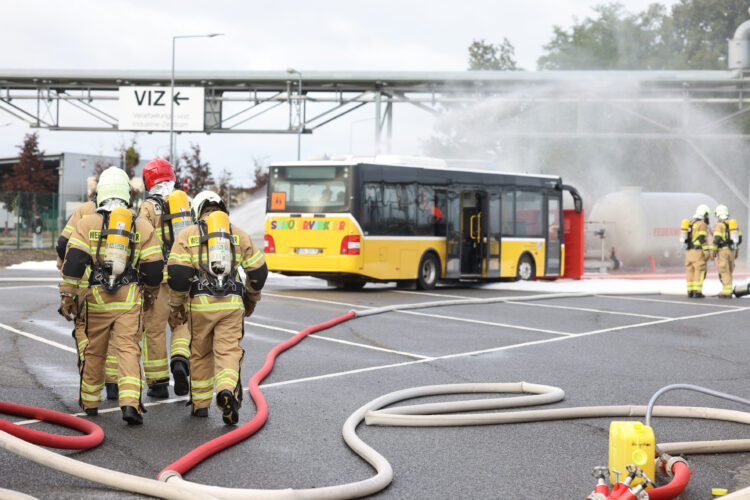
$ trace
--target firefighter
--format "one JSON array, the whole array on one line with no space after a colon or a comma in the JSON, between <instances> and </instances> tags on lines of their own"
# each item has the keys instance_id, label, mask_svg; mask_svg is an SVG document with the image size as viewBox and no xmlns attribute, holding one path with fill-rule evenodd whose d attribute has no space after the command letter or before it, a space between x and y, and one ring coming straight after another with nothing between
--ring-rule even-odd
<instances>
[{"instance_id":1,"label":"firefighter","mask_svg":"<svg viewBox=\"0 0 750 500\"><path fill-rule=\"evenodd\" d=\"M141 308L148 309L154 304L147 299L157 295L163 272L163 260L160 246L153 229L147 221L135 218L128 208L130 204L130 186L126 175L116 167L110 167L101 174L97 187L97 212L77 222L69 240L62 268L63 282L60 286L61 304L59 311L68 321L77 313L78 290L87 267L91 268L84 308L87 343L83 350L79 404L88 415L97 415L101 398L100 393L104 383L103 366L109 340L113 338L118 365L118 395L123 418L130 426L142 424L143 407L141 403L142 382L139 344L141 324ZM150 291L143 300L142 287Z\"/></svg>"},{"instance_id":2,"label":"firefighter","mask_svg":"<svg viewBox=\"0 0 750 500\"><path fill-rule=\"evenodd\" d=\"M78 221L96 212L96 191L90 200L78 206L67 222L57 241L56 250L58 256L56 268L61 269L69 239ZM87 268L83 280L78 288L79 294L77 301L79 308L75 317L73 335L77 347L79 371L81 369L83 360L83 353L88 340L85 333L85 316L82 312L85 295L88 290L88 277L91 269ZM117 360L112 343L110 342L104 367L106 396L108 400L118 400L117 371ZM119 168L122 176L127 180L127 174Z\"/></svg>"},{"instance_id":3,"label":"firefighter","mask_svg":"<svg viewBox=\"0 0 750 500\"><path fill-rule=\"evenodd\" d=\"M161 159L150 160L144 167L143 175L144 184L148 194L138 213L139 218L147 220L151 223L160 242L163 256L167 258L177 234L185 227L192 224L187 195L181 191L174 191L176 178L173 167L168 161ZM146 395L157 398L169 398L168 388L170 379L167 356L167 338L166 329L169 313L169 288L165 269L163 280L153 308L144 313L143 323L144 331L142 346L142 356L146 380L149 387ZM189 392L188 377L189 339L187 324L180 324L172 328L170 351L171 357L169 365L174 377L174 390L176 395L185 395Z\"/></svg>"},{"instance_id":4,"label":"firefighter","mask_svg":"<svg viewBox=\"0 0 750 500\"><path fill-rule=\"evenodd\" d=\"M707 261L710 255L708 238L709 206L702 204L697 207L695 215L689 222L688 227L686 244L687 248L685 262L687 274L687 279L688 297L693 298L703 298L702 288L705 277L707 266Z\"/></svg>"},{"instance_id":5,"label":"firefighter","mask_svg":"<svg viewBox=\"0 0 750 500\"><path fill-rule=\"evenodd\" d=\"M245 232L229 224L226 205L218 194L205 190L196 196L191 206L196 224L182 231L175 241L168 262L170 293L170 324L187 321L190 331L190 375L192 415L206 418L215 387L217 406L221 409L224 423L230 425L237 424L242 397L240 366L245 352L239 345L244 333L243 315L250 316L261 297L261 291L268 273L264 256ZM238 267L243 267L246 277L244 287L239 278Z\"/></svg>"},{"instance_id":6,"label":"firefighter","mask_svg":"<svg viewBox=\"0 0 750 500\"><path fill-rule=\"evenodd\" d=\"M716 258L718 271L722 286L722 291L717 297L727 299L732 298L733 291L732 280L732 275L735 265L735 260L738 254L741 241L741 234L737 226L736 220L729 218L729 211L727 205L718 205L715 210L714 214L718 219L713 231L713 240L711 246L711 258Z\"/></svg>"}]
</instances>

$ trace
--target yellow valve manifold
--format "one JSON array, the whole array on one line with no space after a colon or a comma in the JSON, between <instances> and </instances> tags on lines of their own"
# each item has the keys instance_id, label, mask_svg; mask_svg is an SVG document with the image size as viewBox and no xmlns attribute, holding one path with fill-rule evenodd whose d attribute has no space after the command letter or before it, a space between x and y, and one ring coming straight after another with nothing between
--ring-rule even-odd
<instances>
[{"instance_id":1,"label":"yellow valve manifold","mask_svg":"<svg viewBox=\"0 0 750 500\"><path fill-rule=\"evenodd\" d=\"M172 236L176 239L178 234L185 228L192 224L192 220L190 212L190 206L187 195L184 191L174 190L168 197L168 206L170 215L185 214L180 216L176 216L171 219L172 231Z\"/></svg>"},{"instance_id":2,"label":"yellow valve manifold","mask_svg":"<svg viewBox=\"0 0 750 500\"><path fill-rule=\"evenodd\" d=\"M219 211L214 211L207 217L207 230L208 234L217 233L226 233L226 237L215 236L209 238L207 243L208 249L208 267L211 274L218 278L220 287L224 278L228 276L231 271L232 259L231 236L229 228L229 217L225 212Z\"/></svg>"},{"instance_id":3,"label":"yellow valve manifold","mask_svg":"<svg viewBox=\"0 0 750 500\"><path fill-rule=\"evenodd\" d=\"M114 286L115 281L125 270L128 263L129 251L129 239L127 235L112 234L108 234L106 238L104 256L104 263L111 271L109 278L109 282L110 286ZM118 207L110 212L108 230L120 230L130 233L132 228L132 216L129 210L123 207Z\"/></svg>"},{"instance_id":4,"label":"yellow valve manifold","mask_svg":"<svg viewBox=\"0 0 750 500\"><path fill-rule=\"evenodd\" d=\"M687 249L688 239L688 235L690 227L690 222L688 219L684 219L681 221L680 232L680 242L683 249Z\"/></svg>"}]
</instances>

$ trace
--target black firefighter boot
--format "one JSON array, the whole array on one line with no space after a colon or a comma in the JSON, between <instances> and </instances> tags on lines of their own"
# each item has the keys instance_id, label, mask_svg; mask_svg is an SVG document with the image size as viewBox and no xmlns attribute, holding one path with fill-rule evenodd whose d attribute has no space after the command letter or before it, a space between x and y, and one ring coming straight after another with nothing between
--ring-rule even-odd
<instances>
[{"instance_id":1,"label":"black firefighter boot","mask_svg":"<svg viewBox=\"0 0 750 500\"><path fill-rule=\"evenodd\" d=\"M142 425L143 421L143 417L142 416L135 407L131 406L121 406L122 416L123 420L127 422L128 425Z\"/></svg>"},{"instance_id":2,"label":"black firefighter boot","mask_svg":"<svg viewBox=\"0 0 750 500\"><path fill-rule=\"evenodd\" d=\"M222 410L222 416L223 420L226 425L233 425L237 423L239 418L239 410L240 404L231 392L225 389L218 393L216 397L217 404Z\"/></svg>"},{"instance_id":3,"label":"black firefighter boot","mask_svg":"<svg viewBox=\"0 0 750 500\"><path fill-rule=\"evenodd\" d=\"M168 382L163 383L155 384L149 387L146 394L150 397L164 399L169 397Z\"/></svg>"},{"instance_id":4,"label":"black firefighter boot","mask_svg":"<svg viewBox=\"0 0 750 500\"><path fill-rule=\"evenodd\" d=\"M190 387L188 378L189 372L189 367L186 361L182 359L174 359L171 363L171 369L174 380L174 391L175 395L182 396L187 395Z\"/></svg>"},{"instance_id":5,"label":"black firefighter boot","mask_svg":"<svg viewBox=\"0 0 750 500\"><path fill-rule=\"evenodd\" d=\"M118 383L105 383L106 395L106 400L117 400L119 393Z\"/></svg>"}]
</instances>

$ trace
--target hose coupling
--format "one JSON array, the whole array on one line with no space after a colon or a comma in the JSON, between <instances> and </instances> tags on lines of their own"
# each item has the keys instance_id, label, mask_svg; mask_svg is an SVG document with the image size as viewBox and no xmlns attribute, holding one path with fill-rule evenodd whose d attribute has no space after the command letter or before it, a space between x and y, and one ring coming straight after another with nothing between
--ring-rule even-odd
<instances>
[{"instance_id":1,"label":"hose coupling","mask_svg":"<svg viewBox=\"0 0 750 500\"><path fill-rule=\"evenodd\" d=\"M676 463L684 463L688 467L688 463L681 455L676 457L670 457L665 466L666 472L670 478L674 477L674 473L673 468Z\"/></svg>"},{"instance_id":2,"label":"hose coupling","mask_svg":"<svg viewBox=\"0 0 750 500\"><path fill-rule=\"evenodd\" d=\"M167 470L162 473L159 477L159 481L166 482L176 477L182 479L182 478L181 474L176 471L172 470Z\"/></svg>"},{"instance_id":3,"label":"hose coupling","mask_svg":"<svg viewBox=\"0 0 750 500\"><path fill-rule=\"evenodd\" d=\"M649 496L646 490L648 486L655 488L655 484L647 474L641 472L636 475L643 481L637 485L629 490L632 495L636 498L640 500L648 500Z\"/></svg>"},{"instance_id":4,"label":"hose coupling","mask_svg":"<svg viewBox=\"0 0 750 500\"><path fill-rule=\"evenodd\" d=\"M593 468L592 473L593 477L597 479L597 484L606 484L609 477L609 471L608 467L604 466L597 466Z\"/></svg>"}]
</instances>

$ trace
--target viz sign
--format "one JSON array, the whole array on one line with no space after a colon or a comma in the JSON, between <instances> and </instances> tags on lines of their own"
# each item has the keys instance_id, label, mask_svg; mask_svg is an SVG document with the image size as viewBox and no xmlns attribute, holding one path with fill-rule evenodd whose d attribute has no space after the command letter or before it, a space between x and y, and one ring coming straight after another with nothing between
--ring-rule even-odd
<instances>
[{"instance_id":1,"label":"viz sign","mask_svg":"<svg viewBox=\"0 0 750 500\"><path fill-rule=\"evenodd\" d=\"M119 130L148 131L170 131L170 115L172 108L170 104L171 91L170 87L153 86L153 87L128 86L119 88ZM173 130L178 131L204 131L204 87L174 87Z\"/></svg>"}]
</instances>

